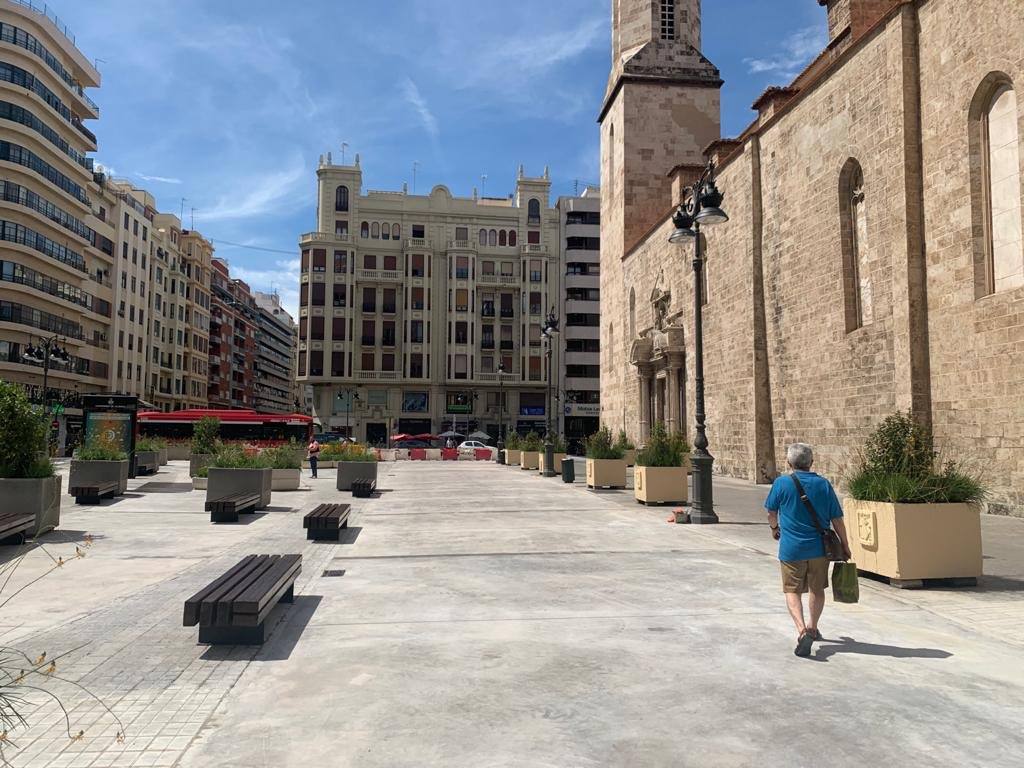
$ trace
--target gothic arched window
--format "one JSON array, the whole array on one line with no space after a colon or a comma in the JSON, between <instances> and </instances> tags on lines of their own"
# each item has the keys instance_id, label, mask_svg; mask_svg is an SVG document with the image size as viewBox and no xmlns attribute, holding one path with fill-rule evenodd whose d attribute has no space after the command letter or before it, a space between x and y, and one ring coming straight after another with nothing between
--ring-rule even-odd
<instances>
[{"instance_id":1,"label":"gothic arched window","mask_svg":"<svg viewBox=\"0 0 1024 768\"><path fill-rule=\"evenodd\" d=\"M517 244L517 232L514 230L510 230L508 236L508 245L514 248Z\"/></svg>"},{"instance_id":2,"label":"gothic arched window","mask_svg":"<svg viewBox=\"0 0 1024 768\"><path fill-rule=\"evenodd\" d=\"M538 224L541 222L540 211L540 202L536 199L531 199L528 204L528 223L533 224Z\"/></svg>"},{"instance_id":3,"label":"gothic arched window","mask_svg":"<svg viewBox=\"0 0 1024 768\"><path fill-rule=\"evenodd\" d=\"M863 172L859 163L853 159L849 159L841 172L839 185L840 203L842 258L843 264L843 288L846 332L851 332L873 321L873 300L872 283L869 264L868 231Z\"/></svg>"},{"instance_id":4,"label":"gothic arched window","mask_svg":"<svg viewBox=\"0 0 1024 768\"><path fill-rule=\"evenodd\" d=\"M345 186L338 186L336 190L335 211L349 211L349 189Z\"/></svg>"},{"instance_id":5,"label":"gothic arched window","mask_svg":"<svg viewBox=\"0 0 1024 768\"><path fill-rule=\"evenodd\" d=\"M491 229L488 234L488 244L491 246L497 246L497 234L496 230Z\"/></svg>"},{"instance_id":6,"label":"gothic arched window","mask_svg":"<svg viewBox=\"0 0 1024 768\"><path fill-rule=\"evenodd\" d=\"M369 237L369 225L367 221L362 221L360 228L360 236L365 239Z\"/></svg>"},{"instance_id":7,"label":"gothic arched window","mask_svg":"<svg viewBox=\"0 0 1024 768\"><path fill-rule=\"evenodd\" d=\"M500 230L498 237L498 244L501 246L506 246L507 242L507 234L506 230Z\"/></svg>"}]
</instances>

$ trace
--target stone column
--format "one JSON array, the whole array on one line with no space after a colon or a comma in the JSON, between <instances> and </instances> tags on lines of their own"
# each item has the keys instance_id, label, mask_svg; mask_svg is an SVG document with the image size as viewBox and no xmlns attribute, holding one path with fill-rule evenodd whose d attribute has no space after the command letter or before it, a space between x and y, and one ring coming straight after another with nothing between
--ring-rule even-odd
<instances>
[{"instance_id":1,"label":"stone column","mask_svg":"<svg viewBox=\"0 0 1024 768\"><path fill-rule=\"evenodd\" d=\"M651 410L650 395L651 373L650 369L645 366L638 366L638 381L640 393L639 434L639 442L644 443L650 435L650 414Z\"/></svg>"},{"instance_id":2,"label":"stone column","mask_svg":"<svg viewBox=\"0 0 1024 768\"><path fill-rule=\"evenodd\" d=\"M680 429L679 416L679 371L674 362L670 362L670 366L667 370L667 387L666 396L668 400L667 427L668 432L671 434Z\"/></svg>"}]
</instances>

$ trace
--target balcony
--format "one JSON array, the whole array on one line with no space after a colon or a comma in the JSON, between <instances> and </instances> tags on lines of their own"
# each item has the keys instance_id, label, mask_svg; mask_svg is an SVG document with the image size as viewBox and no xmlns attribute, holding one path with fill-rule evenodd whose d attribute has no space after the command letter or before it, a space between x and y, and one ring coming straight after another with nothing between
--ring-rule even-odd
<instances>
[{"instance_id":1,"label":"balcony","mask_svg":"<svg viewBox=\"0 0 1024 768\"><path fill-rule=\"evenodd\" d=\"M430 241L424 238L408 238L405 242L405 247L408 249L428 249L432 248Z\"/></svg>"},{"instance_id":2,"label":"balcony","mask_svg":"<svg viewBox=\"0 0 1024 768\"><path fill-rule=\"evenodd\" d=\"M546 253L546 249L545 246L538 244L525 244L521 246L521 254L539 254Z\"/></svg>"},{"instance_id":3,"label":"balcony","mask_svg":"<svg viewBox=\"0 0 1024 768\"><path fill-rule=\"evenodd\" d=\"M396 304L384 304L382 307L382 313L392 315L396 314Z\"/></svg>"},{"instance_id":4,"label":"balcony","mask_svg":"<svg viewBox=\"0 0 1024 768\"><path fill-rule=\"evenodd\" d=\"M482 274L478 276L478 283L492 285L518 285L519 281L518 278L513 275Z\"/></svg>"},{"instance_id":5,"label":"balcony","mask_svg":"<svg viewBox=\"0 0 1024 768\"><path fill-rule=\"evenodd\" d=\"M495 349L495 343L494 339L484 339L481 343L481 349L486 350L491 350Z\"/></svg>"},{"instance_id":6,"label":"balcony","mask_svg":"<svg viewBox=\"0 0 1024 768\"><path fill-rule=\"evenodd\" d=\"M504 340L500 342L500 350L514 350L514 341Z\"/></svg>"},{"instance_id":7,"label":"balcony","mask_svg":"<svg viewBox=\"0 0 1024 768\"><path fill-rule=\"evenodd\" d=\"M514 310L510 309L502 308L500 311L500 318L514 318Z\"/></svg>"},{"instance_id":8,"label":"balcony","mask_svg":"<svg viewBox=\"0 0 1024 768\"><path fill-rule=\"evenodd\" d=\"M367 347L372 347L376 345L376 341L374 336L367 336L363 335L365 336L361 336L361 342L362 346Z\"/></svg>"},{"instance_id":9,"label":"balcony","mask_svg":"<svg viewBox=\"0 0 1024 768\"><path fill-rule=\"evenodd\" d=\"M381 270L359 269L356 274L359 279L382 282L403 282L403 277L402 273L396 270Z\"/></svg>"},{"instance_id":10,"label":"balcony","mask_svg":"<svg viewBox=\"0 0 1024 768\"><path fill-rule=\"evenodd\" d=\"M349 242L349 235L339 235L329 232L309 232L300 235L300 244L303 245L321 241L344 242Z\"/></svg>"},{"instance_id":11,"label":"balcony","mask_svg":"<svg viewBox=\"0 0 1024 768\"><path fill-rule=\"evenodd\" d=\"M394 371L359 371L355 373L355 378L360 380L381 381L394 381L399 379L399 373Z\"/></svg>"},{"instance_id":12,"label":"balcony","mask_svg":"<svg viewBox=\"0 0 1024 768\"><path fill-rule=\"evenodd\" d=\"M476 253L477 249L475 243L469 240L448 240L448 250L452 250L467 251Z\"/></svg>"}]
</instances>

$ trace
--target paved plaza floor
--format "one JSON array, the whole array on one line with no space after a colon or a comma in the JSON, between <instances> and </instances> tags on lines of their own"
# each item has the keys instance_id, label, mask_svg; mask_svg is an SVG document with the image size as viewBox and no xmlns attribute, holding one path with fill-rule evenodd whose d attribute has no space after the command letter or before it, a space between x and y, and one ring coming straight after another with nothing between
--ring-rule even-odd
<instances>
[{"instance_id":1,"label":"paved plaza floor","mask_svg":"<svg viewBox=\"0 0 1024 768\"><path fill-rule=\"evenodd\" d=\"M360 500L335 491L332 469L313 482L305 472L301 491L274 494L271 508L238 524L213 526L180 461L131 482L128 496L78 508L65 496L60 527L25 558L2 594L11 598L0 613L3 642L31 655L74 652L59 661L56 676L79 683L109 706L125 727L123 744L116 739L118 724L90 695L56 678L48 683L69 710L77 742L68 739L56 704L40 702L5 753L15 766L363 767L778 766L1018 766L1024 749L1024 520L985 517L986 577L976 589L902 591L862 578L859 605L828 605L821 627L826 638L809 661L793 656L794 631L785 610L772 543L760 507L767 489L724 479L715 482L720 526L669 525L669 509L637 506L630 492L594 492L514 468L473 462L381 464L378 497ZM184 600L248 553L302 553L295 603L274 610L270 639L261 647L200 646L196 629L181 626ZM322 501L352 502L355 514L343 543L306 542L301 515ZM46 552L69 562L32 584L53 564Z\"/></svg>"}]
</instances>

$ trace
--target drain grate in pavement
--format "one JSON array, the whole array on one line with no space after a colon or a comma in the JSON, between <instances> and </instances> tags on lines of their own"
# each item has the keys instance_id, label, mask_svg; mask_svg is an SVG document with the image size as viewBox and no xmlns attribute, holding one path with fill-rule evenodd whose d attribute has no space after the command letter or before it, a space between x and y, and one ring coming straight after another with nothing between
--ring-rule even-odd
<instances>
[{"instance_id":1,"label":"drain grate in pavement","mask_svg":"<svg viewBox=\"0 0 1024 768\"><path fill-rule=\"evenodd\" d=\"M137 491L143 491L157 493L177 493L190 492L194 489L191 483L155 482L148 482L135 489Z\"/></svg>"},{"instance_id":2,"label":"drain grate in pavement","mask_svg":"<svg viewBox=\"0 0 1024 768\"><path fill-rule=\"evenodd\" d=\"M345 575L345 570L341 569L333 570L327 569L322 572L322 577L341 577Z\"/></svg>"}]
</instances>

